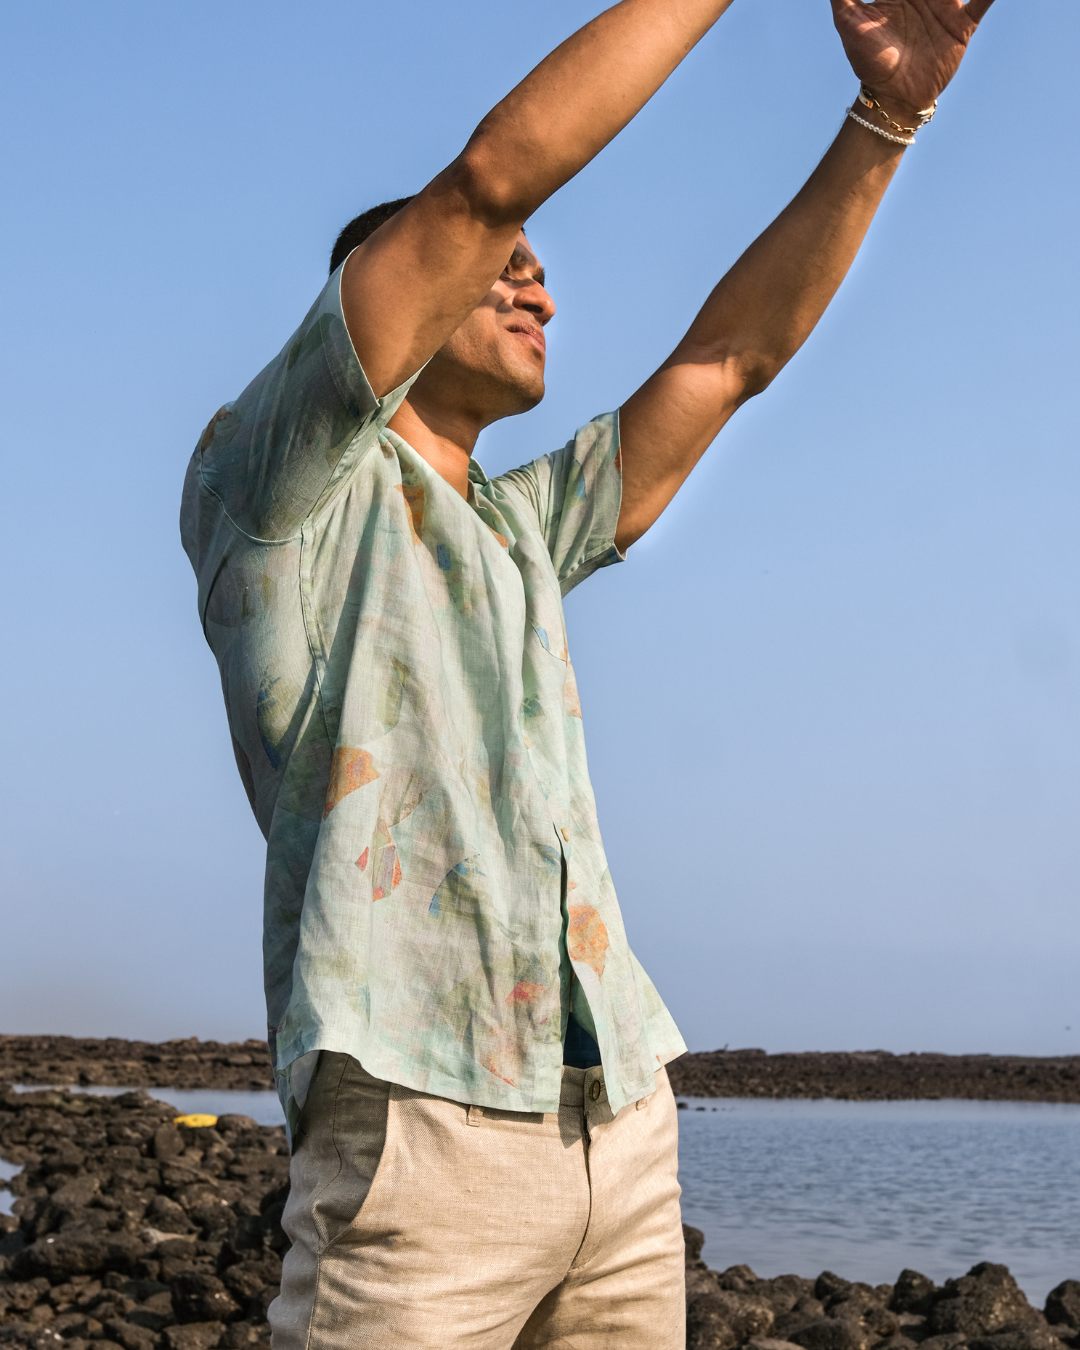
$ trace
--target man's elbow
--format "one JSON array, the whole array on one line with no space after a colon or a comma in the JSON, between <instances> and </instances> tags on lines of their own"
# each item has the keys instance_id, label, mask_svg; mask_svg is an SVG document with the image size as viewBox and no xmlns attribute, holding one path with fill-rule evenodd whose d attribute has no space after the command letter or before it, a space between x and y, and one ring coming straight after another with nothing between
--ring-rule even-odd
<instances>
[{"instance_id":1,"label":"man's elbow","mask_svg":"<svg viewBox=\"0 0 1080 1350\"><path fill-rule=\"evenodd\" d=\"M733 392L732 402L736 408L765 391L780 372L783 364L759 352L745 352L729 358L729 373L726 382L728 389Z\"/></svg>"},{"instance_id":2,"label":"man's elbow","mask_svg":"<svg viewBox=\"0 0 1080 1350\"><path fill-rule=\"evenodd\" d=\"M697 390L695 400L725 412L725 418L743 404L766 389L783 366L760 351L713 347L699 350L684 349L676 353L670 364L680 366L692 381L690 387Z\"/></svg>"},{"instance_id":3,"label":"man's elbow","mask_svg":"<svg viewBox=\"0 0 1080 1350\"><path fill-rule=\"evenodd\" d=\"M521 175L508 170L491 151L481 128L461 153L440 176L443 187L455 195L463 211L474 221L492 230L519 229L535 206L521 180Z\"/></svg>"}]
</instances>

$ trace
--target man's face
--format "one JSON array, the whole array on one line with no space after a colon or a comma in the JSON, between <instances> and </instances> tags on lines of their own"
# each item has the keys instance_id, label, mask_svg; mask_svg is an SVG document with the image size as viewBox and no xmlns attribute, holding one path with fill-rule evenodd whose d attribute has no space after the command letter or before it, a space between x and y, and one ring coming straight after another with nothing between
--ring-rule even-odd
<instances>
[{"instance_id":1,"label":"man's face","mask_svg":"<svg viewBox=\"0 0 1080 1350\"><path fill-rule=\"evenodd\" d=\"M519 234L511 261L487 295L436 354L421 375L412 393L461 410L487 424L526 411L539 403L544 394L545 344L544 327L555 313L555 306L544 287L544 273L523 232Z\"/></svg>"}]
</instances>

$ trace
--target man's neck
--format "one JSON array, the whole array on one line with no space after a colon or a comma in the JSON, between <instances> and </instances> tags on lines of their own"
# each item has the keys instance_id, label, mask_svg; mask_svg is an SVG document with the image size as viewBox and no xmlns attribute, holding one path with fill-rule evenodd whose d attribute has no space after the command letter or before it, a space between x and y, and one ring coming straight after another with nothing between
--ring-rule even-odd
<instances>
[{"instance_id":1,"label":"man's neck","mask_svg":"<svg viewBox=\"0 0 1080 1350\"><path fill-rule=\"evenodd\" d=\"M387 425L400 436L441 476L463 497L468 496L468 471L472 453L482 426L465 414L426 407L422 402L405 399Z\"/></svg>"}]
</instances>

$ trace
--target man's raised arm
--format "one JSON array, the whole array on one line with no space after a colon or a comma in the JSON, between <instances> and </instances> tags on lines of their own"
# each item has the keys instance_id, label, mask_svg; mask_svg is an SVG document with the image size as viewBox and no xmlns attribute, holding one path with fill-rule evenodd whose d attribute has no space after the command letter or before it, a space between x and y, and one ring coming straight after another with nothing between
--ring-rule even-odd
<instances>
[{"instance_id":1,"label":"man's raised arm","mask_svg":"<svg viewBox=\"0 0 1080 1350\"><path fill-rule=\"evenodd\" d=\"M728 7L733 0L622 0L565 41L483 119L460 155L403 209L350 255L341 278L343 311L353 344L376 395L381 397L417 371L461 324L503 272L525 219L595 156L627 124Z\"/></svg>"},{"instance_id":2,"label":"man's raised arm","mask_svg":"<svg viewBox=\"0 0 1080 1350\"><path fill-rule=\"evenodd\" d=\"M623 493L615 544L625 550L654 523L723 426L742 403L766 387L807 338L847 274L912 132L956 72L970 39L993 0L875 0L832 0L834 18L855 74L876 97L853 107L863 124L847 118L831 148L800 193L719 282L676 350L620 410Z\"/></svg>"}]
</instances>

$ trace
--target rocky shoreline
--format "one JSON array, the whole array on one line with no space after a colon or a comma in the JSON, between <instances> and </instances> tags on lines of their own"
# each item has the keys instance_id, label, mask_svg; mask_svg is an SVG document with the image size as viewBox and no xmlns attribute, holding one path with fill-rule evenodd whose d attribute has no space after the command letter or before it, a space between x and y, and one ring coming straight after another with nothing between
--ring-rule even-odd
<instances>
[{"instance_id":1,"label":"rocky shoreline","mask_svg":"<svg viewBox=\"0 0 1080 1350\"><path fill-rule=\"evenodd\" d=\"M178 1124L176 1109L137 1090L105 1097L50 1090L19 1093L0 1086L0 1157L23 1168L9 1184L16 1198L14 1216L0 1216L0 1345L37 1350L235 1350L268 1345L267 1307L277 1292L286 1240L279 1222L288 1187L288 1154L283 1128L260 1127L248 1117L224 1114L211 1126ZM746 1265L712 1272L701 1258L703 1234L687 1226L687 1348L695 1350L1080 1350L1080 1281L1068 1279L1051 1292L1042 1311L1032 1308L1005 1267L984 1263L941 1287L914 1271L902 1271L895 1284L872 1287L825 1272L813 1280L791 1275L761 1280Z\"/></svg>"},{"instance_id":2,"label":"rocky shoreline","mask_svg":"<svg viewBox=\"0 0 1080 1350\"><path fill-rule=\"evenodd\" d=\"M1042 1312L1032 1307L1005 1266L984 1262L938 1288L928 1277L906 1268L894 1283L875 1286L846 1280L826 1270L814 1280L791 1275L762 1280L745 1264L719 1272L709 1270L701 1259L701 1231L684 1226L687 1249L687 1350L847 1350L1061 1350L1080 1346L1080 1280L1065 1280L1050 1293Z\"/></svg>"},{"instance_id":3,"label":"rocky shoreline","mask_svg":"<svg viewBox=\"0 0 1080 1350\"><path fill-rule=\"evenodd\" d=\"M715 1051L684 1055L667 1067L676 1095L709 1097L830 1098L858 1101L932 1099L1080 1103L1080 1056L1050 1058L980 1055L955 1056L931 1053L895 1055L885 1051L768 1054L762 1050Z\"/></svg>"},{"instance_id":4,"label":"rocky shoreline","mask_svg":"<svg viewBox=\"0 0 1080 1350\"><path fill-rule=\"evenodd\" d=\"M209 1089L257 1090L275 1087L266 1041L252 1040L236 1043L221 1043L190 1038L157 1043L113 1038L99 1039L62 1036L28 1036L0 1035L0 1082L50 1086L169 1087L186 1090Z\"/></svg>"},{"instance_id":5,"label":"rocky shoreline","mask_svg":"<svg viewBox=\"0 0 1080 1350\"><path fill-rule=\"evenodd\" d=\"M1049 1058L978 1055L953 1056L933 1053L894 1055L884 1051L771 1054L756 1049L720 1050L684 1055L667 1066L676 1095L708 1097L823 1098L854 1100L964 1099L1080 1103L1080 1056ZM220 1043L192 1038L156 1043L129 1040L0 1035L0 1081L53 1086L171 1087L181 1089L271 1089L274 1084L265 1042Z\"/></svg>"}]
</instances>

